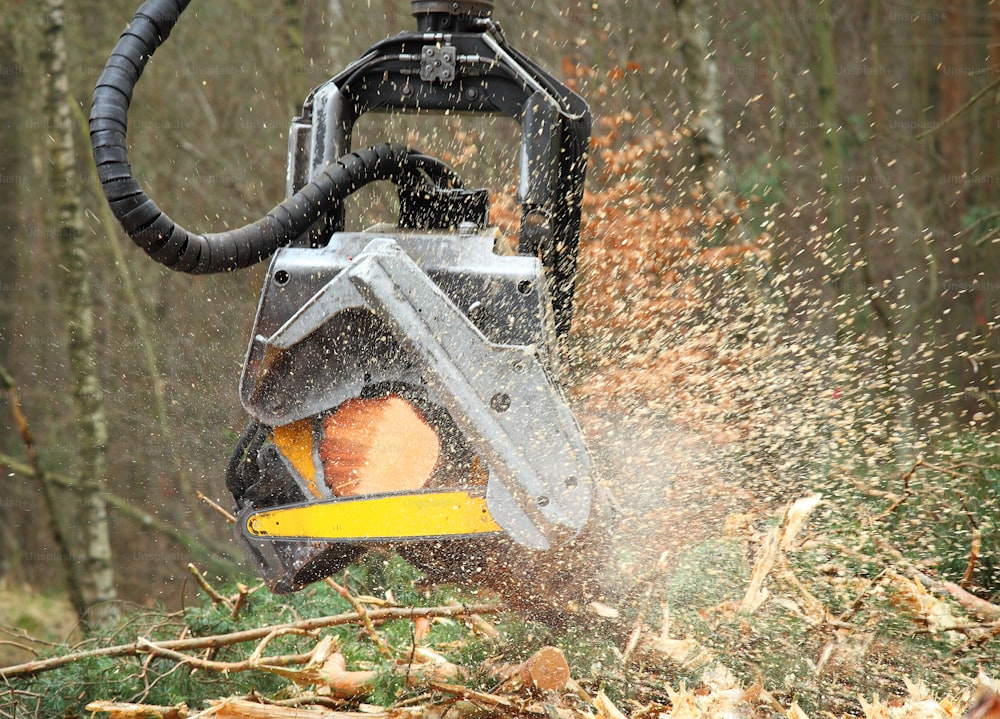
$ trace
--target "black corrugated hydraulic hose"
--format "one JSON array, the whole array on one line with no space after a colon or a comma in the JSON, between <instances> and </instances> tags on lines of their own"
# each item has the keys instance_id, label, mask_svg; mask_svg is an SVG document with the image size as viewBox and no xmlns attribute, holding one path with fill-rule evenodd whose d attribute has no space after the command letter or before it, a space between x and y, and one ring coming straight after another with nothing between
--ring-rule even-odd
<instances>
[{"instance_id":1,"label":"black corrugated hydraulic hose","mask_svg":"<svg viewBox=\"0 0 1000 719\"><path fill-rule=\"evenodd\" d=\"M324 169L296 194L277 205L260 220L234 230L204 235L193 233L178 225L149 198L131 172L126 145L127 115L134 88L153 52L164 42L190 0L148 0L142 4L116 44L96 85L89 123L93 153L106 199L128 236L152 258L172 269L199 275L245 268L263 260L307 231L311 225L338 202L366 184L378 180L399 180L421 166L424 157L401 146L385 144L347 155Z\"/></svg>"}]
</instances>

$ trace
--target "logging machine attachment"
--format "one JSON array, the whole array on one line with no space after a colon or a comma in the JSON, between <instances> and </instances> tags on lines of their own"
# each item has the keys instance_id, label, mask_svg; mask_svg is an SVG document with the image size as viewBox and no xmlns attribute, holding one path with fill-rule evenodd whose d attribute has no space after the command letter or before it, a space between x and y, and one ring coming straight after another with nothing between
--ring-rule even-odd
<instances>
[{"instance_id":1,"label":"logging machine attachment","mask_svg":"<svg viewBox=\"0 0 1000 719\"><path fill-rule=\"evenodd\" d=\"M228 465L227 484L238 510L238 533L273 591L289 593L340 569L372 545L388 545L438 578L485 582L515 594L531 573L580 584L585 545L606 530L606 502L596 482L594 465L552 372L560 341L570 328L590 113L585 101L510 45L491 16L493 0L412 0L418 30L382 40L338 75L311 91L289 131L287 198L258 221L238 229L203 236L182 228L157 207L133 176L126 149L127 114L133 90L149 58L171 31L188 0L150 0L140 7L110 56L96 87L90 121L93 150L106 198L127 234L152 258L175 270L197 274L232 271L271 258L241 378L240 399L251 420ZM520 123L518 198L521 218L516 254L501 253L505 238L490 224L488 190L465 187L451 166L409 148L387 144L352 152L352 129L364 112L411 113L417 111L506 115ZM396 184L399 221L358 232L345 231L344 198L379 179Z\"/></svg>"}]
</instances>

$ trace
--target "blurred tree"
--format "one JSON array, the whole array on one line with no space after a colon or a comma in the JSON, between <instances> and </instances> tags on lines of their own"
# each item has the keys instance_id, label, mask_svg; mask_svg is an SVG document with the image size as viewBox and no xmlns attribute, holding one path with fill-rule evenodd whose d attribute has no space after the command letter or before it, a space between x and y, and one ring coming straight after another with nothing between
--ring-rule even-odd
<instances>
[{"instance_id":1,"label":"blurred tree","mask_svg":"<svg viewBox=\"0 0 1000 719\"><path fill-rule=\"evenodd\" d=\"M9 240L20 235L19 209L21 166L21 155L12 149L19 147L20 121L19 104L24 72L19 60L11 26L7 24L0 24L0 146L0 214L0 234L7 240L0 242L0 367L9 367L14 328L15 303L12 298L19 289L17 257L17 244ZM23 551L12 520L25 493L13 483L9 482L3 494L8 501L0 505L0 577L22 578L21 560ZM0 415L0 449L14 444L16 434L5 413Z\"/></svg>"},{"instance_id":2,"label":"blurred tree","mask_svg":"<svg viewBox=\"0 0 1000 719\"><path fill-rule=\"evenodd\" d=\"M677 23L676 29L685 66L683 81L687 94L688 107L685 122L695 148L696 164L695 178L701 183L710 198L718 199L725 208L735 210L735 203L732 196L730 179L726 167L727 160L719 72L709 26L710 16L708 3L703 0L674 0L673 4Z\"/></svg>"},{"instance_id":3,"label":"blurred tree","mask_svg":"<svg viewBox=\"0 0 1000 719\"><path fill-rule=\"evenodd\" d=\"M953 184L958 185L954 180L963 176L967 169L965 156L971 140L966 136L967 128L953 122L940 126L966 102L968 92L966 79L973 71L969 64L968 55L970 37L967 27L970 5L966 0L945 0L941 5L942 24L941 33L941 62L938 68L938 89L935 103L939 117L935 119L940 129L938 136L938 149L941 171L945 177L953 178ZM961 214L965 208L966 200L963 193L957 192L951 198L957 213Z\"/></svg>"},{"instance_id":4,"label":"blurred tree","mask_svg":"<svg viewBox=\"0 0 1000 719\"><path fill-rule=\"evenodd\" d=\"M826 211L827 240L831 251L829 272L839 293L850 295L855 285L851 276L846 221L845 217L844 176L842 162L841 126L837 101L837 61L835 53L833 3L828 0L819 0L815 8L813 19L815 43L815 65L818 119L821 130L821 151L819 167L821 172L823 195L820 200Z\"/></svg>"},{"instance_id":5,"label":"blurred tree","mask_svg":"<svg viewBox=\"0 0 1000 719\"><path fill-rule=\"evenodd\" d=\"M60 298L65 316L73 394L78 416L78 478L80 489L77 502L72 502L71 520L82 554L81 568L76 574L85 607L81 619L96 627L106 627L118 620L118 612L106 502L103 494L107 471L107 430L101 383L98 376L90 279L90 261L84 237L80 203L81 181L76 170L75 132L76 125L67 76L67 53L63 0L47 0L45 35L47 44L42 53L48 77L46 115L49 128L49 184L55 211L60 260Z\"/></svg>"}]
</instances>

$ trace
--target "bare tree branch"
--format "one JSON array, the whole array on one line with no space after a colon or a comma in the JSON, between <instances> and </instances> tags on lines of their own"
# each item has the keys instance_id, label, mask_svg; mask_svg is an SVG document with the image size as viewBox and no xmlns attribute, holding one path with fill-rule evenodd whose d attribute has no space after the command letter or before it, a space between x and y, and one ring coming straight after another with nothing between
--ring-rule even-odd
<instances>
[{"instance_id":1,"label":"bare tree branch","mask_svg":"<svg viewBox=\"0 0 1000 719\"><path fill-rule=\"evenodd\" d=\"M956 119L981 99L992 90L1000 85L1000 78L997 78L975 93L952 113L938 124L916 135L914 139L921 140L939 131L944 127Z\"/></svg>"},{"instance_id":2,"label":"bare tree branch","mask_svg":"<svg viewBox=\"0 0 1000 719\"><path fill-rule=\"evenodd\" d=\"M275 631L294 630L305 631L360 622L363 618L356 611L276 625L271 625L223 634L164 641L156 644L159 649L182 651L194 649L210 649L263 639ZM0 668L0 678L27 676L54 669L84 659L94 657L132 656L149 653L140 641L130 643L71 653L16 665ZM479 605L399 608L388 608L369 611L368 616L373 621L385 621L395 619L411 619L419 617L462 617L474 614L488 614L500 611L500 606L480 604Z\"/></svg>"}]
</instances>

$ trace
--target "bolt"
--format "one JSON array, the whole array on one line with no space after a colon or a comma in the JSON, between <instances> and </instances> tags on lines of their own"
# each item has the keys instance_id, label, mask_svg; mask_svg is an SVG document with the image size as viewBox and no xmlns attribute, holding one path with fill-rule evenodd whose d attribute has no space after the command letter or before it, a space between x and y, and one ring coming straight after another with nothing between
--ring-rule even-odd
<instances>
[{"instance_id":1,"label":"bolt","mask_svg":"<svg viewBox=\"0 0 1000 719\"><path fill-rule=\"evenodd\" d=\"M499 413L507 412L511 404L511 397L507 394L502 392L494 395L490 401L490 405L493 410Z\"/></svg>"}]
</instances>

